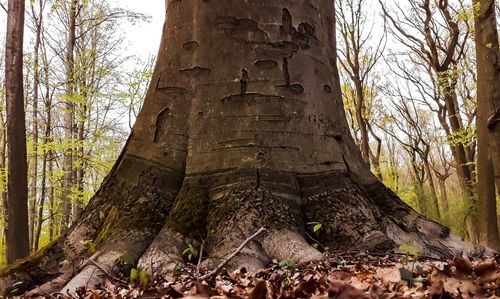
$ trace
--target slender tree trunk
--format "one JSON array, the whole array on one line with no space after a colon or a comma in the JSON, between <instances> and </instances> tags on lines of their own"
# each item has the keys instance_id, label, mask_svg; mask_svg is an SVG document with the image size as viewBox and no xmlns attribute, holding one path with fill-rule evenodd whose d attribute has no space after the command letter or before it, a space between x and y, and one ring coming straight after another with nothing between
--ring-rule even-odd
<instances>
[{"instance_id":1,"label":"slender tree trunk","mask_svg":"<svg viewBox=\"0 0 500 299\"><path fill-rule=\"evenodd\" d=\"M31 164L31 189L30 220L30 240L31 248L37 248L34 244L34 234L36 214L37 198L38 165L38 105L39 97L40 75L40 66L39 59L41 40L41 34L43 18L43 9L42 0L39 0L39 9L38 14L36 14L33 2L30 2L33 17L35 21L35 31L34 56L34 61L33 100L32 123L33 145L33 152Z\"/></svg>"},{"instance_id":2,"label":"slender tree trunk","mask_svg":"<svg viewBox=\"0 0 500 299\"><path fill-rule=\"evenodd\" d=\"M53 178L49 180L50 185L48 194L49 206L49 216L50 214L49 223L49 241L53 241L56 235L57 227L56 215L55 196L55 191ZM54 161L54 156L53 151L50 151L48 155L49 160L48 163L48 174L50 178L54 177L53 165Z\"/></svg>"},{"instance_id":3,"label":"slender tree trunk","mask_svg":"<svg viewBox=\"0 0 500 299\"><path fill-rule=\"evenodd\" d=\"M7 115L7 128L8 176L7 211L8 209L7 230L7 262L11 263L28 255L30 251L28 217L28 194L26 136L23 81L23 44L24 22L25 4L24 0L11 0L8 4L8 11L7 28L5 76Z\"/></svg>"},{"instance_id":4,"label":"slender tree trunk","mask_svg":"<svg viewBox=\"0 0 500 299\"><path fill-rule=\"evenodd\" d=\"M6 126L3 107L0 111L0 172L1 170L0 176L1 186L0 195L2 203L2 218L4 221L4 223L7 223L8 216L8 212L7 210L8 206L7 197L7 158L6 139L7 137ZM7 227L5 224L2 230L2 248L5 248L7 231Z\"/></svg>"},{"instance_id":5,"label":"slender tree trunk","mask_svg":"<svg viewBox=\"0 0 500 299\"><path fill-rule=\"evenodd\" d=\"M500 164L493 164L500 162L500 152L497 146L500 142L500 125L489 123L489 119L500 107L500 54L494 2L490 0L474 0L473 4L479 6L479 11L475 16L475 32L477 67L477 128L478 132L477 143L478 148L477 161L478 181L478 212L479 238L481 243L500 250L500 242L497 218L495 183L495 171L500 173ZM497 127L495 132L494 127Z\"/></svg>"},{"instance_id":6,"label":"slender tree trunk","mask_svg":"<svg viewBox=\"0 0 500 299\"><path fill-rule=\"evenodd\" d=\"M455 161L456 162L457 172L461 186L465 196L470 198L474 198L473 184L474 186L470 165L473 161L468 161L466 151L463 143L459 141L453 139L454 135L447 136L452 139L451 142L452 153ZM450 125L451 130L451 134L458 134L462 132L463 128L458 115L460 113L455 104L454 96L451 91L447 93L446 92L445 96L448 112L448 117Z\"/></svg>"},{"instance_id":7,"label":"slender tree trunk","mask_svg":"<svg viewBox=\"0 0 500 299\"><path fill-rule=\"evenodd\" d=\"M466 215L465 221L467 229L467 236L469 241L477 244L479 241L479 228L477 224L478 219L475 208L475 204L477 195L475 191L475 184L472 173L472 163L475 161L470 161L467 159L467 155L464 144L459 140L455 140L457 134L462 133L463 126L459 117L460 113L456 105L455 96L455 91L452 89L444 95L445 100L448 111L448 118L451 130L451 135L448 136L453 157L456 164L457 175L464 198L470 208Z\"/></svg>"},{"instance_id":8,"label":"slender tree trunk","mask_svg":"<svg viewBox=\"0 0 500 299\"><path fill-rule=\"evenodd\" d=\"M377 146L376 153L373 153L370 149L370 155L373 167L373 171L379 180L379 181L383 182L383 177L380 165L380 159L382 151L382 139L376 135L371 126L367 121L367 127L370 133L377 143Z\"/></svg>"},{"instance_id":9,"label":"slender tree trunk","mask_svg":"<svg viewBox=\"0 0 500 299\"><path fill-rule=\"evenodd\" d=\"M446 180L442 178L438 178L438 180L440 192L441 199L443 210L446 214L449 210L449 208L448 197L446 187Z\"/></svg>"},{"instance_id":10,"label":"slender tree trunk","mask_svg":"<svg viewBox=\"0 0 500 299\"><path fill-rule=\"evenodd\" d=\"M74 104L73 100L75 88L74 85L74 68L75 66L74 55L76 27L76 16L79 4L79 0L71 0L69 13L68 30L66 61L66 97L64 122L65 136L66 142L70 143L65 149L63 156L63 172L62 201L62 227L65 228L70 224L72 200L72 193L74 185L73 145L74 137Z\"/></svg>"},{"instance_id":11,"label":"slender tree trunk","mask_svg":"<svg viewBox=\"0 0 500 299\"><path fill-rule=\"evenodd\" d=\"M34 247L36 252L39 247L40 238L43 222L44 207L47 196L47 166L49 163L49 169L48 173L49 177L52 177L52 161L48 161L49 158L52 159L52 150L48 146L51 141L52 119L50 93L50 88L48 84L48 73L46 73L45 84L46 82L45 105L46 121L44 133L44 149L42 158L41 187L40 205L38 211L38 220ZM48 199L50 204L49 211L49 240L52 241L54 236L53 221L54 216L53 197ZM51 183L51 190L53 187Z\"/></svg>"},{"instance_id":12,"label":"slender tree trunk","mask_svg":"<svg viewBox=\"0 0 500 299\"><path fill-rule=\"evenodd\" d=\"M85 127L86 122L87 106L83 103L81 108L80 106L80 111L78 121L78 138L77 157L76 182L78 190L76 201L74 206L73 215L74 219L77 219L81 213L83 209L83 200L84 184L85 168L84 159L85 151L84 153Z\"/></svg>"},{"instance_id":13,"label":"slender tree trunk","mask_svg":"<svg viewBox=\"0 0 500 299\"><path fill-rule=\"evenodd\" d=\"M34 251L37 251L39 249L39 245L40 237L42 229L43 221L43 214L44 210L45 200L47 196L47 186L46 182L47 170L47 153L45 150L42 157L41 187L40 202L38 209L38 219L35 239L34 242Z\"/></svg>"},{"instance_id":14,"label":"slender tree trunk","mask_svg":"<svg viewBox=\"0 0 500 299\"><path fill-rule=\"evenodd\" d=\"M415 194L419 211L421 213L424 215L429 216L430 214L427 201L425 197L424 186L423 182L425 173L419 167L417 160L417 152L411 149L407 149L411 159L410 164L413 187Z\"/></svg>"},{"instance_id":15,"label":"slender tree trunk","mask_svg":"<svg viewBox=\"0 0 500 299\"><path fill-rule=\"evenodd\" d=\"M424 167L425 171L427 174L430 192L430 197L432 209L432 216L435 220L439 221L441 218L441 214L439 210L439 206L438 199L434 182L430 165L428 159L428 152L426 155L427 157L423 158Z\"/></svg>"},{"instance_id":16,"label":"slender tree trunk","mask_svg":"<svg viewBox=\"0 0 500 299\"><path fill-rule=\"evenodd\" d=\"M370 156L369 139L367 125L364 114L364 93L362 84L359 79L355 81L356 93L355 108L356 120L357 120L360 132L360 136L361 142L360 146L362 157L366 164L370 166Z\"/></svg>"}]
</instances>

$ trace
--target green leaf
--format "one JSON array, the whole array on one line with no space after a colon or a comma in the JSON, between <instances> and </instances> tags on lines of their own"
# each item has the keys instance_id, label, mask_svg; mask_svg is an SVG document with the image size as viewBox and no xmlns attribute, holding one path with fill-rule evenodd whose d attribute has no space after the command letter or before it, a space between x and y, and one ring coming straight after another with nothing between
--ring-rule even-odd
<instances>
[{"instance_id":1,"label":"green leaf","mask_svg":"<svg viewBox=\"0 0 500 299\"><path fill-rule=\"evenodd\" d=\"M400 273L401 279L408 282L410 286L412 284L413 280L413 273L407 269L405 268L401 268L399 269Z\"/></svg>"},{"instance_id":2,"label":"green leaf","mask_svg":"<svg viewBox=\"0 0 500 299\"><path fill-rule=\"evenodd\" d=\"M188 260L191 261L196 257L198 256L198 250L191 244L189 244L187 248L182 252L182 255L187 257Z\"/></svg>"},{"instance_id":3,"label":"green leaf","mask_svg":"<svg viewBox=\"0 0 500 299\"><path fill-rule=\"evenodd\" d=\"M291 270L295 269L297 265L296 264L294 260L286 259L284 260L283 260L279 263L279 267L282 269L287 269Z\"/></svg>"},{"instance_id":4,"label":"green leaf","mask_svg":"<svg viewBox=\"0 0 500 299\"><path fill-rule=\"evenodd\" d=\"M82 242L84 243L83 244L87 246L88 248L88 254L90 255L96 252L96 250L97 244L92 240L86 240Z\"/></svg>"},{"instance_id":5,"label":"green leaf","mask_svg":"<svg viewBox=\"0 0 500 299\"><path fill-rule=\"evenodd\" d=\"M138 277L138 272L136 268L132 268L130 274L130 283L132 283L136 281Z\"/></svg>"},{"instance_id":6,"label":"green leaf","mask_svg":"<svg viewBox=\"0 0 500 299\"><path fill-rule=\"evenodd\" d=\"M282 281L282 285L285 287L286 287L292 284L293 280L289 277L287 277Z\"/></svg>"},{"instance_id":7,"label":"green leaf","mask_svg":"<svg viewBox=\"0 0 500 299\"><path fill-rule=\"evenodd\" d=\"M321 229L322 225L321 223L317 222L310 222L306 224L310 225L312 227L312 231L315 233L316 233Z\"/></svg>"},{"instance_id":8,"label":"green leaf","mask_svg":"<svg viewBox=\"0 0 500 299\"><path fill-rule=\"evenodd\" d=\"M399 249L404 252L408 254L418 258L419 253L418 249L408 244L403 244L401 245L400 245Z\"/></svg>"},{"instance_id":9,"label":"green leaf","mask_svg":"<svg viewBox=\"0 0 500 299\"><path fill-rule=\"evenodd\" d=\"M64 267L69 265L71 263L67 260L64 260L59 263L59 267Z\"/></svg>"},{"instance_id":10,"label":"green leaf","mask_svg":"<svg viewBox=\"0 0 500 299\"><path fill-rule=\"evenodd\" d=\"M149 279L149 275L145 270L141 270L139 273L139 280L140 284L145 285L148 283Z\"/></svg>"}]
</instances>

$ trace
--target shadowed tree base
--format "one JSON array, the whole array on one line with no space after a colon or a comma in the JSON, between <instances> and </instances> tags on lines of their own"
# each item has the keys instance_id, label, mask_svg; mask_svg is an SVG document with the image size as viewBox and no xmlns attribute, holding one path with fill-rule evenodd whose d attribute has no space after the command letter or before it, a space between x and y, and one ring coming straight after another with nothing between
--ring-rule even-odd
<instances>
[{"instance_id":1,"label":"shadowed tree base","mask_svg":"<svg viewBox=\"0 0 500 299\"><path fill-rule=\"evenodd\" d=\"M421 254L441 258L453 258L469 247L449 234L448 229L417 214L381 183L359 186L346 172L304 175L258 171L233 170L223 173L186 177L178 193L175 188L163 189L153 185L131 186L124 182L127 178L111 177L86 210L80 222L72 227L69 232L32 257L18 262L1 273L0 286L4 291L17 282L24 282L17 286L18 292L29 291L40 294L62 291L72 291L81 286L93 287L110 278L105 274L128 273L134 264L154 275L160 275L183 263L182 251L189 245L205 241L205 249L210 257L203 263L210 268L213 260L221 260L232 252L249 236L263 225L268 230L253 240L227 266L233 269L244 267L252 271L264 267L272 260L292 259L300 263L323 259L321 254L304 239L307 222L318 222L322 224L318 241L332 250L391 250L403 242L416 247ZM81 240L95 240L97 251L91 254ZM162 179L158 176L148 182Z\"/></svg>"},{"instance_id":2,"label":"shadowed tree base","mask_svg":"<svg viewBox=\"0 0 500 299\"><path fill-rule=\"evenodd\" d=\"M4 291L17 282L22 281L19 291L36 289L32 292L72 291L81 286L91 288L119 272L127 273L136 266L155 275L162 274L183 262L182 253L186 246L204 241L209 258L203 264L209 268L229 254L262 226L267 231L254 239L227 265L231 268L245 267L250 270L261 268L272 260L292 259L300 263L322 259L322 254L307 242L305 236L307 222L322 223L317 241L330 249L389 250L403 243L413 245L421 254L450 259L468 246L449 234L448 229L419 215L376 179L362 160L360 153L350 135L342 103L340 83L336 65L334 0L228 0L212 1L184 0L168 2L167 17L157 63L144 105L122 154L100 189L75 224L47 249L2 271L0 275L0 289ZM92 240L97 251L89 252L84 240Z\"/></svg>"}]
</instances>

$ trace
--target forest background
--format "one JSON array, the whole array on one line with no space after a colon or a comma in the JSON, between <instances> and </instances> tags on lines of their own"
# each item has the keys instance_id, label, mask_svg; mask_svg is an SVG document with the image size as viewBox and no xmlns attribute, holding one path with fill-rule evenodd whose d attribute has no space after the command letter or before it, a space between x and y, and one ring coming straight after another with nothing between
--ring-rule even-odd
<instances>
[{"instance_id":1,"label":"forest background","mask_svg":"<svg viewBox=\"0 0 500 299\"><path fill-rule=\"evenodd\" d=\"M436 48L436 56L448 64L438 71L432 69L419 43L426 42L424 26L426 17L425 0L404 0L381 2L374 0L337 0L339 56L344 101L351 130L365 161L382 181L419 212L450 227L455 234L468 238L467 220L476 214L474 202L469 199L477 195L475 163L477 159L475 42L473 36L473 8L468 0L451 0L444 10L428 4L433 18L429 25ZM164 2L148 0L148 4L131 0L80 0L78 8L75 39L75 67L72 78L68 78L66 65L69 1L51 0L33 0L27 2L25 35L24 80L26 105L29 172L30 243L34 252L55 238L77 217L112 166L125 142L143 101L150 79L159 42L164 14ZM6 149L4 87L0 85L0 98L0 264L5 264L4 208L6 197ZM6 1L0 1L0 56L4 58L5 42ZM0 63L0 82L4 81L4 59ZM67 90L69 82L75 88L69 97Z\"/></svg>"}]
</instances>

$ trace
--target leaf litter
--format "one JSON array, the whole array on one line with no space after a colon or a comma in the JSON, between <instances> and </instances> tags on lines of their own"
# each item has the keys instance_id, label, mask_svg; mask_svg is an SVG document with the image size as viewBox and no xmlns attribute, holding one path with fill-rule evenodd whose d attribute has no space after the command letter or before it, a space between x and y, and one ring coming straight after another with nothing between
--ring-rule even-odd
<instances>
[{"instance_id":1,"label":"leaf litter","mask_svg":"<svg viewBox=\"0 0 500 299\"><path fill-rule=\"evenodd\" d=\"M417 259L408 259L408 255L394 254L371 254L364 252L347 252L328 255L324 261L299 266L283 261L274 261L270 267L255 273L249 273L244 269L232 272L223 269L208 279L201 282L199 271L194 265L176 269L175 273L163 275L146 284L138 282L122 285L108 283L98 289L88 290L81 288L77 291L79 298L90 299L111 298L115 299L128 298L185 298L189 299L220 298L240 298L263 299L313 298L317 299L330 298L346 299L357 298L363 299L378 298L388 299L393 298L421 298L436 299L459 298L500 298L500 257L470 261L466 256L448 261ZM48 296L32 296L32 298L73 298L65 293Z\"/></svg>"}]
</instances>

